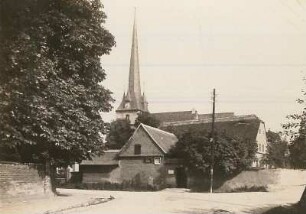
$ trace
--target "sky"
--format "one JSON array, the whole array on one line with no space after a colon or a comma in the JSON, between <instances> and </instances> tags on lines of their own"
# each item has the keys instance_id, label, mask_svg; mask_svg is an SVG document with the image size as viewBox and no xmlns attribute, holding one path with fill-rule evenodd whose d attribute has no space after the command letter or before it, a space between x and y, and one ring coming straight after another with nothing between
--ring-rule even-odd
<instances>
[{"instance_id":1,"label":"sky","mask_svg":"<svg viewBox=\"0 0 306 214\"><path fill-rule=\"evenodd\" d=\"M159 0L102 0L107 18L104 25L115 37L116 45L110 54L101 58L101 63L107 74L106 80L101 84L112 91L115 99L113 111L102 116L105 121L115 120L115 110L118 106L128 86L128 78L134 11L135 6L137 11L137 21L141 84L149 103L149 112L184 111L194 109L203 114L212 112L212 90L216 88L216 112L233 112L237 115L254 114L265 122L267 130L282 131L281 124L286 122L286 115L298 112L302 109L295 101L302 95L301 91L305 85L303 79L306 75L306 0Z\"/></svg>"}]
</instances>

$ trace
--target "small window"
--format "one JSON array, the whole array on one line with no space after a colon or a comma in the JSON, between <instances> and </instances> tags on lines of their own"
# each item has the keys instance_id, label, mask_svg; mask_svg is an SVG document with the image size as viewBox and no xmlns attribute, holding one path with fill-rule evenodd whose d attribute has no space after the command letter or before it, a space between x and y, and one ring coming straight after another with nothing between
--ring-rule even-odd
<instances>
[{"instance_id":1,"label":"small window","mask_svg":"<svg viewBox=\"0 0 306 214\"><path fill-rule=\"evenodd\" d=\"M154 164L161 164L161 157L157 157L155 158L154 159Z\"/></svg>"},{"instance_id":2,"label":"small window","mask_svg":"<svg viewBox=\"0 0 306 214\"><path fill-rule=\"evenodd\" d=\"M126 120L130 121L130 115L128 113L126 116Z\"/></svg>"},{"instance_id":3,"label":"small window","mask_svg":"<svg viewBox=\"0 0 306 214\"><path fill-rule=\"evenodd\" d=\"M174 175L174 170L172 169L168 169L168 174L170 175Z\"/></svg>"},{"instance_id":4,"label":"small window","mask_svg":"<svg viewBox=\"0 0 306 214\"><path fill-rule=\"evenodd\" d=\"M152 163L152 158L148 157L147 156L144 160L145 163Z\"/></svg>"},{"instance_id":5,"label":"small window","mask_svg":"<svg viewBox=\"0 0 306 214\"><path fill-rule=\"evenodd\" d=\"M140 155L141 153L141 145L140 144L136 144L134 147L134 154L136 155Z\"/></svg>"}]
</instances>

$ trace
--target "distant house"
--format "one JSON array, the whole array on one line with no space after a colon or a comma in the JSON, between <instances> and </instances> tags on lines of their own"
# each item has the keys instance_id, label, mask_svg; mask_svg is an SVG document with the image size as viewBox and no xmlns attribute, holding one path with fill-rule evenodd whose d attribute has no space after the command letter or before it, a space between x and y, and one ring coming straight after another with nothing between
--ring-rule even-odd
<instances>
[{"instance_id":1,"label":"distant house","mask_svg":"<svg viewBox=\"0 0 306 214\"><path fill-rule=\"evenodd\" d=\"M108 181L114 183L131 183L139 186L170 187L183 187L187 185L186 177L183 166L181 166L178 160L168 158L168 154L171 148L176 144L177 140L176 136L171 133L142 124L140 124L131 137L121 150L114 150L106 151L104 155L95 158L91 161L83 161L80 165L80 170L83 176L83 183L94 183Z\"/></svg>"},{"instance_id":2,"label":"distant house","mask_svg":"<svg viewBox=\"0 0 306 214\"><path fill-rule=\"evenodd\" d=\"M265 123L261 120L255 115L236 115L232 112L227 112L223 113L215 113L215 127L217 132L223 134L227 135L228 137L237 138L244 140L251 143L256 143L258 148L255 159L252 164L252 167L265 167L265 165L262 161L263 157L267 152L267 139L266 134ZM199 114L194 110L190 111L170 112L154 113L153 114L161 123L161 129L175 133L182 133L186 132L191 129L196 130L200 130L204 131L211 132L212 114Z\"/></svg>"}]
</instances>

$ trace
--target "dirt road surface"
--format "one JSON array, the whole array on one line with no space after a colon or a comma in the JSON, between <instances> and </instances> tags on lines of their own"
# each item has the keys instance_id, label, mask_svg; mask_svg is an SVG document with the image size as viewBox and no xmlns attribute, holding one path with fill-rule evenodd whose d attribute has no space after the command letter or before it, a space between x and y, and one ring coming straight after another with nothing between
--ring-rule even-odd
<instances>
[{"instance_id":1,"label":"dirt road surface","mask_svg":"<svg viewBox=\"0 0 306 214\"><path fill-rule=\"evenodd\" d=\"M264 210L275 206L295 203L298 202L302 193L304 186L292 186L288 189L272 192L220 193L216 193L212 194L208 193L191 193L184 189L168 189L158 192L134 192L112 191L84 191L88 194L92 194L92 197L102 195L110 195L116 198L115 199L106 203L82 208L74 209L62 213L65 214L73 214L77 213L84 214L194 214L217 213L259 213L258 210Z\"/></svg>"}]
</instances>

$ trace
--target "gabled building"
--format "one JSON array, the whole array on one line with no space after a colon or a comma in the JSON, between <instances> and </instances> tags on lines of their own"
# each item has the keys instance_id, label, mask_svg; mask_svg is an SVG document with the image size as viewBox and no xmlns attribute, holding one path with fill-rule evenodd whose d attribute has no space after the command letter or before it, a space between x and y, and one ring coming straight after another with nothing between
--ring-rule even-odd
<instances>
[{"instance_id":1,"label":"gabled building","mask_svg":"<svg viewBox=\"0 0 306 214\"><path fill-rule=\"evenodd\" d=\"M148 103L144 93L141 93L140 78L139 62L138 47L137 30L136 21L136 17L134 17L134 22L132 40L132 44L130 62L129 75L128 88L127 92L123 94L122 100L119 106L116 110L116 115L117 119L125 119L129 120L131 124L134 124L135 120L140 112L148 112Z\"/></svg>"},{"instance_id":2,"label":"gabled building","mask_svg":"<svg viewBox=\"0 0 306 214\"><path fill-rule=\"evenodd\" d=\"M266 167L262 161L267 152L267 139L266 134L265 123L261 120L255 115L236 115L232 112L226 112L222 113L215 113L215 129L217 133L227 135L228 137L237 138L244 140L250 143L257 143L257 151L256 156L252 164L252 167ZM209 133L211 132L212 114L199 114L194 110L190 111L174 112L152 113L161 123L161 127L159 128L175 133L183 133L189 131L190 129L195 130L200 130Z\"/></svg>"},{"instance_id":3,"label":"gabled building","mask_svg":"<svg viewBox=\"0 0 306 214\"><path fill-rule=\"evenodd\" d=\"M106 151L104 155L94 158L90 162L89 160L83 161L80 165L80 171L81 171L84 183L96 183L108 181L114 183L127 183L143 187L149 186L158 188L165 187L186 187L187 183L187 180L183 165L180 164L179 160L169 158L168 155L171 148L175 145L178 140L174 134L155 128L142 124L140 124L126 144L119 150Z\"/></svg>"}]
</instances>

